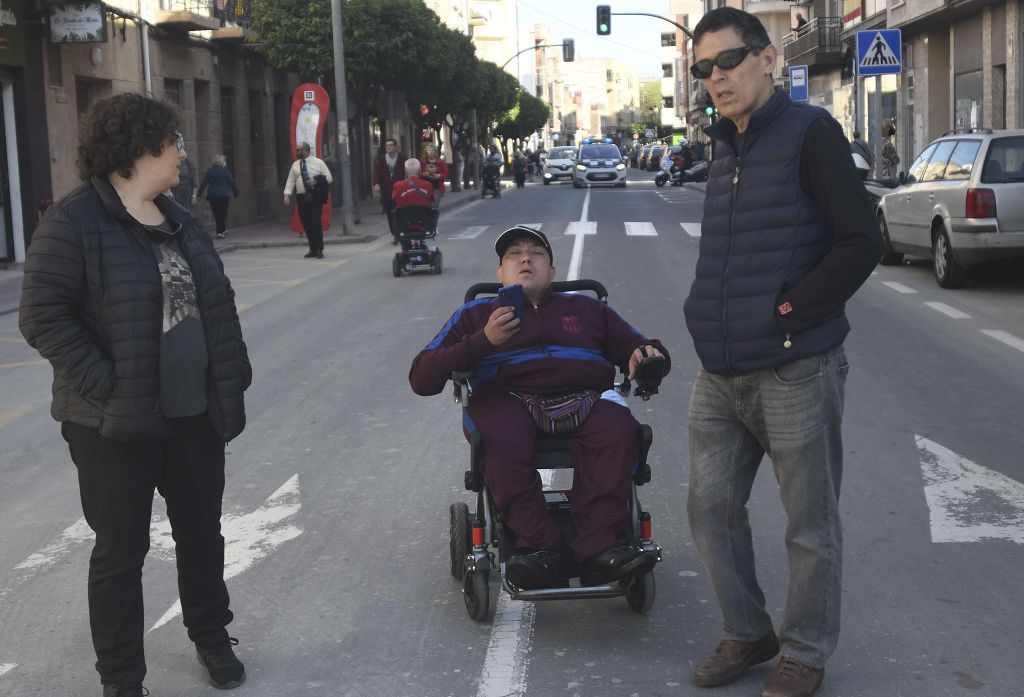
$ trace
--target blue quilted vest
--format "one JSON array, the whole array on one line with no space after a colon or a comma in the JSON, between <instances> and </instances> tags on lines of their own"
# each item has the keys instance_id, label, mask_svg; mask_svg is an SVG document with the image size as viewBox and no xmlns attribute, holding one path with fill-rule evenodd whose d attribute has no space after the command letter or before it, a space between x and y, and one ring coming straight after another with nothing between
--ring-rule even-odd
<instances>
[{"instance_id":1,"label":"blue quilted vest","mask_svg":"<svg viewBox=\"0 0 1024 697\"><path fill-rule=\"evenodd\" d=\"M824 109L792 102L786 93L778 88L768 102L752 114L739 154L733 148L734 123L723 119L710 130L716 141L716 153L707 182L699 257L694 281L684 307L687 325L704 368L715 374L735 375L783 365L802 358L820 354L841 344L850 328L844 312L789 337L791 347L785 347L787 337L775 320L779 297L817 266L832 245L833 233L813 200L800 187L801 150L807 128L815 119L832 118Z\"/></svg>"}]
</instances>

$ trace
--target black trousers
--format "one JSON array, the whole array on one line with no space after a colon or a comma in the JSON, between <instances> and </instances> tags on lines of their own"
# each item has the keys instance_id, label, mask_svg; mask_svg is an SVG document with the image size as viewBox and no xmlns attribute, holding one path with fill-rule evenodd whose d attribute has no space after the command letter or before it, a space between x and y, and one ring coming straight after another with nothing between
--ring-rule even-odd
<instances>
[{"instance_id":1,"label":"black trousers","mask_svg":"<svg viewBox=\"0 0 1024 697\"><path fill-rule=\"evenodd\" d=\"M226 626L233 620L224 578L224 540L219 530L224 486L224 444L205 413L194 417L170 419L171 438L138 443L121 443L102 437L97 430L66 422L61 427L78 471L81 497L85 518L97 537L89 565L88 594L91 634L97 658L96 667L103 683L141 682L147 673L143 645L144 626L142 568L150 543L150 527L154 488L165 498L176 551L179 595L189 638L199 646L212 647L227 640Z\"/></svg>"},{"instance_id":2,"label":"black trousers","mask_svg":"<svg viewBox=\"0 0 1024 697\"><path fill-rule=\"evenodd\" d=\"M321 218L323 204L312 202L306 194L297 194L297 205L299 216L306 234L310 253L322 253L324 245Z\"/></svg>"},{"instance_id":3,"label":"black trousers","mask_svg":"<svg viewBox=\"0 0 1024 697\"><path fill-rule=\"evenodd\" d=\"M226 228L226 221L230 199L226 198L209 198L208 202L215 220L217 234L225 233Z\"/></svg>"}]
</instances>

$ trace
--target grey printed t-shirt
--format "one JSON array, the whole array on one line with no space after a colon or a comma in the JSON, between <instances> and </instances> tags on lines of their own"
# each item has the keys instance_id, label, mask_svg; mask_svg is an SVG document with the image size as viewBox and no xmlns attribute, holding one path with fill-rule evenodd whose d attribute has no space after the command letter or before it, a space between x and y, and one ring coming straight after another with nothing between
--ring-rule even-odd
<instances>
[{"instance_id":1,"label":"grey printed t-shirt","mask_svg":"<svg viewBox=\"0 0 1024 697\"><path fill-rule=\"evenodd\" d=\"M155 226L156 231L150 231L150 239L161 277L163 296L163 317L160 347L159 378L162 413L167 418L187 417L203 413L207 408L207 374L208 358L205 337L196 295L196 288L189 265L180 251L178 239L167 236L169 229L167 221L160 226ZM165 238L157 243L158 237Z\"/></svg>"}]
</instances>

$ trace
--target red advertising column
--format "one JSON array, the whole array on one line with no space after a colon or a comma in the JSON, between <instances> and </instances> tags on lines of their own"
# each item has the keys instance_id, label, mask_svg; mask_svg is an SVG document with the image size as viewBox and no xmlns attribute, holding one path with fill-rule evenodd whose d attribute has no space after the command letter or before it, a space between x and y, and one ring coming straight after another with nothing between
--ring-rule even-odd
<instances>
[{"instance_id":1,"label":"red advertising column","mask_svg":"<svg viewBox=\"0 0 1024 697\"><path fill-rule=\"evenodd\" d=\"M291 108L290 133L292 153L299 142L309 143L311 155L323 159L323 155L320 149L324 130L328 122L329 100L327 93L320 85L313 83L299 84L294 93ZM329 226L330 220L331 202L330 198L323 208L322 219L322 226L325 233ZM297 234L303 231L296 206L291 219L291 227Z\"/></svg>"}]
</instances>

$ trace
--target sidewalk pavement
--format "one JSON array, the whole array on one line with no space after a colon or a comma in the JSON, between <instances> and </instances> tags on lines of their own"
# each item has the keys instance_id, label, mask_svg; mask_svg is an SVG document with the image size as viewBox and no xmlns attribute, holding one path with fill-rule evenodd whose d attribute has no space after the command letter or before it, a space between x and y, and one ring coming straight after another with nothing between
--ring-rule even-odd
<instances>
[{"instance_id":1,"label":"sidewalk pavement","mask_svg":"<svg viewBox=\"0 0 1024 697\"><path fill-rule=\"evenodd\" d=\"M214 244L219 253L223 254L239 249L250 249L276 247L307 247L306 239L291 230L289 216L271 220L258 222L228 229L226 238L220 239L214 238ZM379 198L369 198L356 202L354 213L358 221L352 235L343 236L341 227L342 213L341 208L332 209L330 228L324 231L325 250L330 254L327 246L339 244L365 243L389 234L386 218L381 209ZM0 269L0 315L16 312L20 303L22 276L22 271L19 264L17 268ZM448 190L441 203L441 216L445 212L479 198L479 189L463 189L458 192ZM503 188L511 188L514 184L509 179L501 181Z\"/></svg>"}]
</instances>

